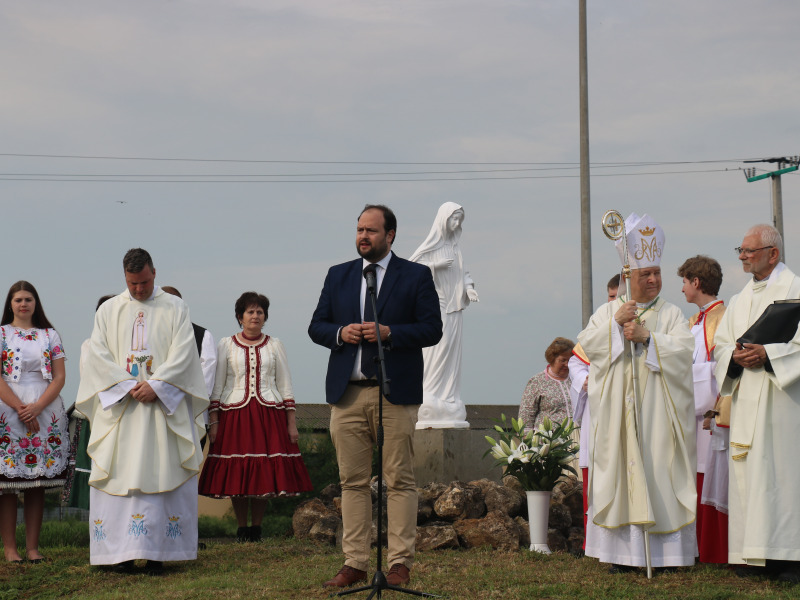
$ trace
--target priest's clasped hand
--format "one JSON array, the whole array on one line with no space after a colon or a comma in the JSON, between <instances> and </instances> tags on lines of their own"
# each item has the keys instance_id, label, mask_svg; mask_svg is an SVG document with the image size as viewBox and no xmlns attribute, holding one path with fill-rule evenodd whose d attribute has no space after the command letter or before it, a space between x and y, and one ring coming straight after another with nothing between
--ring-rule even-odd
<instances>
[{"instance_id":1,"label":"priest's clasped hand","mask_svg":"<svg viewBox=\"0 0 800 600\"><path fill-rule=\"evenodd\" d=\"M743 344L737 343L736 348L733 352L732 359L735 363L745 368L760 368L766 363L767 358L766 352L763 345L747 343Z\"/></svg>"},{"instance_id":2,"label":"priest's clasped hand","mask_svg":"<svg viewBox=\"0 0 800 600\"><path fill-rule=\"evenodd\" d=\"M132 397L142 403L153 403L157 398L156 394L147 381L143 381L138 383L131 389L130 394Z\"/></svg>"}]
</instances>

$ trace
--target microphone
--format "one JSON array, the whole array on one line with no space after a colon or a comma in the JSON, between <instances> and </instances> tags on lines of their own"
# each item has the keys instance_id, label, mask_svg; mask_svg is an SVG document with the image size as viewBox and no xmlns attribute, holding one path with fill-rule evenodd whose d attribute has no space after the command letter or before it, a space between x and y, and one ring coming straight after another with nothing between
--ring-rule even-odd
<instances>
[{"instance_id":1,"label":"microphone","mask_svg":"<svg viewBox=\"0 0 800 600\"><path fill-rule=\"evenodd\" d=\"M367 288L370 293L375 293L377 287L376 282L376 270L377 268L375 264L370 264L363 270L363 275L366 280L366 284Z\"/></svg>"}]
</instances>

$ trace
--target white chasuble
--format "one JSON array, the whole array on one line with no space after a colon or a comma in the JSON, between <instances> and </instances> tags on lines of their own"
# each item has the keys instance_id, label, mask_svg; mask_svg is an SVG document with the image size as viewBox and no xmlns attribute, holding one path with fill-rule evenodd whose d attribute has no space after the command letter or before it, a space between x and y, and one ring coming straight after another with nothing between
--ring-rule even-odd
<instances>
[{"instance_id":1,"label":"white chasuble","mask_svg":"<svg viewBox=\"0 0 800 600\"><path fill-rule=\"evenodd\" d=\"M737 378L726 377L736 341L773 301L800 298L800 280L780 262L768 280L758 282L750 281L739 294L732 299L716 333L717 380L722 394L732 394L730 439L729 524L729 562L764 566L766 559L800 561L800 472L797 468L795 452L800 424L800 335L796 334L789 343L766 344L765 348L773 373L762 368L746 369Z\"/></svg>"},{"instance_id":2,"label":"white chasuble","mask_svg":"<svg viewBox=\"0 0 800 600\"><path fill-rule=\"evenodd\" d=\"M179 299L156 288L153 296L145 301L134 300L126 291L103 304L96 313L94 329L84 359L76 406L90 421L92 431L87 451L92 461L89 483L91 487L90 517L92 529L91 564L108 564L130 559L174 560L195 558L197 545L197 475L203 458L199 443L203 426L202 414L208 405L207 393L187 306ZM140 403L128 393L136 382L149 380L159 397L154 403ZM135 515L142 515L148 531L158 531L163 547L156 541L148 546L127 544L130 539L144 539ZM189 504L177 512L175 497ZM114 525L109 520L111 514L118 522Z\"/></svg>"},{"instance_id":3,"label":"white chasuble","mask_svg":"<svg viewBox=\"0 0 800 600\"><path fill-rule=\"evenodd\" d=\"M650 532L652 562L653 566L683 566L693 564L697 552L694 525L696 509L696 488L695 415L692 381L692 359L694 339L680 309L660 299L640 316L643 326L651 332L651 343L645 347L637 343L635 358L638 362L642 452L637 441L629 344L613 317L623 303L622 298L599 308L578 338L590 362L588 390L591 415L589 502L590 506L586 553L603 561L634 566L645 566L642 528Z\"/></svg>"}]
</instances>

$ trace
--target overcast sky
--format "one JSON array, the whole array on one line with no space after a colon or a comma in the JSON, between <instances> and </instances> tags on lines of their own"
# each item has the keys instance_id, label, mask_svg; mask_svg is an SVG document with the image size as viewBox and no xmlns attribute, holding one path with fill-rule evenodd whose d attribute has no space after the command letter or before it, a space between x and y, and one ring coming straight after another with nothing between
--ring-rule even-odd
<instances>
[{"instance_id":1,"label":"overcast sky","mask_svg":"<svg viewBox=\"0 0 800 600\"><path fill-rule=\"evenodd\" d=\"M463 398L467 404L518 404L527 379L544 368L543 350L556 335L574 338L581 329L579 207L578 0L235 1L72 1L5 2L0 5L0 241L4 250L0 282L3 290L20 278L33 282L69 353L65 403L75 401L79 345L90 334L96 298L125 289L121 261L125 250L141 245L153 254L159 284L179 287L196 321L218 338L235 333L234 301L249 288L269 295L272 304L266 330L286 343L298 402L323 403L327 350L311 343L306 331L328 266L355 258L355 223L364 203L388 203L399 217L395 253L407 258L425 238L440 204L453 200L466 208L461 248L482 300L465 311ZM669 1L589 1L588 27L593 271L596 309L605 297L605 282L620 266L612 243L601 234L600 218L607 209L651 214L666 230L663 296L691 314L675 271L684 259L700 252L718 258L724 269L723 298L730 298L746 281L733 251L750 225L771 220L771 182L746 183L742 160L800 154L798 116L800 3L795 1L677 0ZM783 176L787 264L798 271L798 176Z\"/></svg>"}]
</instances>

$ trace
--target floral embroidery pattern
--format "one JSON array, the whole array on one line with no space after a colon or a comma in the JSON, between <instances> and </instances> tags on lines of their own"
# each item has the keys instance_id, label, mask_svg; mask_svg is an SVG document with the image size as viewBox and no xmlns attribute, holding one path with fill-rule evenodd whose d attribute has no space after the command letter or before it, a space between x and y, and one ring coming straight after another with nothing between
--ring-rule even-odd
<instances>
[{"instance_id":1,"label":"floral embroidery pattern","mask_svg":"<svg viewBox=\"0 0 800 600\"><path fill-rule=\"evenodd\" d=\"M62 484L68 455L67 422L62 401L59 397L47 410L38 416L39 432L31 433L9 406L0 401L0 472L6 478L32 480L41 479L43 488ZM21 330L7 325L0 327L0 348L2 352L0 369L3 379L11 385L19 398L26 404L38 398L52 379L52 360L64 358L63 345L57 332L53 329L37 329Z\"/></svg>"},{"instance_id":2,"label":"floral embroidery pattern","mask_svg":"<svg viewBox=\"0 0 800 600\"><path fill-rule=\"evenodd\" d=\"M63 448L62 429L56 414L51 412L50 424L47 428L45 438L42 431L35 433L27 432L15 439L5 412L0 415L0 461L5 464L4 474L8 476L19 476L30 479L44 475L50 477L57 474L53 469L63 456Z\"/></svg>"},{"instance_id":3,"label":"floral embroidery pattern","mask_svg":"<svg viewBox=\"0 0 800 600\"><path fill-rule=\"evenodd\" d=\"M132 535L137 538L142 535L148 535L148 530L145 523L145 516L142 514L132 514L131 517L131 521L129 525L128 531L128 535Z\"/></svg>"},{"instance_id":4,"label":"floral embroidery pattern","mask_svg":"<svg viewBox=\"0 0 800 600\"><path fill-rule=\"evenodd\" d=\"M5 412L0 417L0 454L4 463L10 468L15 468L17 463L16 462L14 454L15 453L14 448L10 447L12 442L10 435L11 429L6 420Z\"/></svg>"},{"instance_id":5,"label":"floral embroidery pattern","mask_svg":"<svg viewBox=\"0 0 800 600\"><path fill-rule=\"evenodd\" d=\"M100 542L106 539L106 534L103 528L103 521L100 519L93 521L93 528L92 537L95 542Z\"/></svg>"},{"instance_id":6,"label":"floral embroidery pattern","mask_svg":"<svg viewBox=\"0 0 800 600\"><path fill-rule=\"evenodd\" d=\"M13 348L4 348L2 352L2 369L3 375L12 380L15 381L19 379L19 365L21 358L21 350L18 346Z\"/></svg>"},{"instance_id":7,"label":"floral embroidery pattern","mask_svg":"<svg viewBox=\"0 0 800 600\"><path fill-rule=\"evenodd\" d=\"M180 524L180 518L177 516L170 516L166 528L166 536L174 540L181 536L182 530Z\"/></svg>"},{"instance_id":8,"label":"floral embroidery pattern","mask_svg":"<svg viewBox=\"0 0 800 600\"><path fill-rule=\"evenodd\" d=\"M49 350L45 349L43 352L43 368L49 375L52 371L51 366L51 355Z\"/></svg>"}]
</instances>

